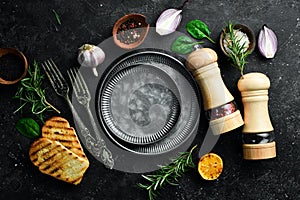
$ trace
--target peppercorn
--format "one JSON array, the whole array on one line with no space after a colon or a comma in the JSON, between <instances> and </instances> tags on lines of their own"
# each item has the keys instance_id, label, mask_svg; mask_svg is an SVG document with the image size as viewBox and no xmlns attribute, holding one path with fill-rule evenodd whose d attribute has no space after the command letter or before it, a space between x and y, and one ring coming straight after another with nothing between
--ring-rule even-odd
<instances>
[{"instance_id":1,"label":"peppercorn","mask_svg":"<svg viewBox=\"0 0 300 200\"><path fill-rule=\"evenodd\" d=\"M131 44L138 41L141 35L142 31L142 23L137 21L133 19L129 19L120 25L117 32L117 39L121 42L125 44Z\"/></svg>"},{"instance_id":2,"label":"peppercorn","mask_svg":"<svg viewBox=\"0 0 300 200\"><path fill-rule=\"evenodd\" d=\"M233 113L237 110L236 106L234 102L230 102L228 103L213 109L207 111L206 113L207 117L209 120L213 120L223 117L227 115L229 115Z\"/></svg>"}]
</instances>

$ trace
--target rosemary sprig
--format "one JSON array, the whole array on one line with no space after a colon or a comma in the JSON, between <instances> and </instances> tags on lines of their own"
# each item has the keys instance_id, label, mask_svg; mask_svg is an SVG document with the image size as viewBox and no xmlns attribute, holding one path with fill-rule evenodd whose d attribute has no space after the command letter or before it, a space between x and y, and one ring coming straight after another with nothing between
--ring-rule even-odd
<instances>
[{"instance_id":1,"label":"rosemary sprig","mask_svg":"<svg viewBox=\"0 0 300 200\"><path fill-rule=\"evenodd\" d=\"M43 113L47 110L52 109L59 113L61 112L59 111L46 100L45 91L45 89L42 89L42 85L44 77L41 73L41 72L36 61L34 61L33 66L29 66L28 71L28 77L23 78L20 83L18 89L18 90L13 98L18 98L20 101L20 106L14 113L21 111L24 106L28 104L31 105L31 112L35 115L42 121L43 121Z\"/></svg>"},{"instance_id":2,"label":"rosemary sprig","mask_svg":"<svg viewBox=\"0 0 300 200\"><path fill-rule=\"evenodd\" d=\"M61 25L61 21L59 16L57 12L53 9L52 12L54 13L56 20L59 25Z\"/></svg>"},{"instance_id":3,"label":"rosemary sprig","mask_svg":"<svg viewBox=\"0 0 300 200\"><path fill-rule=\"evenodd\" d=\"M250 53L249 51L245 51L245 41L242 45L241 43L242 37L239 38L235 33L234 30L234 24L231 22L230 21L227 27L228 27L229 40L226 40L226 36L225 39L228 45L229 52L227 52L229 55L233 63L233 66L239 70L241 75L242 77L243 75L243 73L246 62L246 58ZM225 32L227 31L223 30L225 34L227 33Z\"/></svg>"},{"instance_id":4,"label":"rosemary sprig","mask_svg":"<svg viewBox=\"0 0 300 200\"><path fill-rule=\"evenodd\" d=\"M163 166L160 167L156 174L144 175L141 176L149 182L148 184L143 184L139 183L138 185L140 188L148 190L148 192L149 200L153 200L156 195L156 191L160 188L161 188L166 184L168 184L176 186L178 181L178 178L182 176L187 170L191 168L195 168L195 165L192 160L192 153L194 149L195 149L197 145L196 145L188 152L184 152L180 154L177 158L172 160L172 161L169 165Z\"/></svg>"}]
</instances>

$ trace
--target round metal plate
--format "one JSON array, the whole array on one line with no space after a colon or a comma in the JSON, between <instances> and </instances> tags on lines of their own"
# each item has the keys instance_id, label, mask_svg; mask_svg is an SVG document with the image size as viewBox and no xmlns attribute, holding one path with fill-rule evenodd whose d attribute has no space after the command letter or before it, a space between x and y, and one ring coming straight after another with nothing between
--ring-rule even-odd
<instances>
[{"instance_id":1,"label":"round metal plate","mask_svg":"<svg viewBox=\"0 0 300 200\"><path fill-rule=\"evenodd\" d=\"M101 97L101 110L104 121L110 130L112 134L125 142L142 145L156 142L166 136L176 123L180 112L180 106L177 98L173 91L177 93L174 82L165 72L154 66L141 64L130 66L118 72L109 79L104 87L102 96Z\"/></svg>"},{"instance_id":2,"label":"round metal plate","mask_svg":"<svg viewBox=\"0 0 300 200\"><path fill-rule=\"evenodd\" d=\"M98 90L97 111L103 126L106 130L106 132L115 144L122 148L135 153L142 154L158 154L167 152L179 146L193 133L198 125L200 115L196 89L190 75L186 70L181 62L175 58L162 52L151 50L132 52L116 61L109 68L110 70L99 84ZM160 99L160 103L156 104L150 96L156 93L159 95L166 95L165 99ZM158 124L153 124L150 129L139 132L142 126L151 124L152 119L157 120ZM145 112L136 112L138 105L142 108L145 107ZM144 118L144 116L149 116L150 121ZM137 104L139 98L144 100ZM133 116L132 113L139 113ZM154 95L154 99L159 97ZM167 101L162 104L163 100ZM129 124L128 128L125 124Z\"/></svg>"}]
</instances>

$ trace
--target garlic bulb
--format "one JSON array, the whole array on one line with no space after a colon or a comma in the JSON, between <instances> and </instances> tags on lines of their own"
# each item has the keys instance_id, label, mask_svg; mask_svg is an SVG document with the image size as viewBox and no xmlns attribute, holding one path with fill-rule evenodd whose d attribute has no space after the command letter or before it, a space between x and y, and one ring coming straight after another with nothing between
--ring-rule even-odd
<instances>
[{"instance_id":1,"label":"garlic bulb","mask_svg":"<svg viewBox=\"0 0 300 200\"><path fill-rule=\"evenodd\" d=\"M98 71L97 73L96 67L102 63L104 63L103 62L105 58L105 54L103 50L99 47L94 45L88 44L83 44L79 49L78 57L77 59L80 65L86 67L91 67L95 76L98 76Z\"/></svg>"}]
</instances>

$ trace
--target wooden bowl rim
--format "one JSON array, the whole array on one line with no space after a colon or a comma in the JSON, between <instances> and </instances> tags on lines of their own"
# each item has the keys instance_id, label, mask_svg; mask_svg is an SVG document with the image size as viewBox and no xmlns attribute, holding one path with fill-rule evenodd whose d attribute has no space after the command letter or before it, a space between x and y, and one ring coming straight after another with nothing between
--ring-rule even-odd
<instances>
[{"instance_id":1,"label":"wooden bowl rim","mask_svg":"<svg viewBox=\"0 0 300 200\"><path fill-rule=\"evenodd\" d=\"M23 60L24 64L24 70L21 76L18 78L14 80L10 81L4 79L0 77L0 84L14 84L16 83L26 76L28 69L28 63L26 58L24 54L20 51L16 49L12 48L0 48L0 57L7 54L13 54L19 57Z\"/></svg>"},{"instance_id":2,"label":"wooden bowl rim","mask_svg":"<svg viewBox=\"0 0 300 200\"><path fill-rule=\"evenodd\" d=\"M118 20L116 22L114 25L112 33L113 37L113 39L116 45L124 49L132 49L137 47L142 44L146 37L150 26L146 21L146 16L136 13L130 13L132 14L127 14L122 17ZM142 23L146 25L145 27L140 27L144 29L142 36L139 40L131 44L127 44L120 42L117 38L117 32L119 25L128 20L135 17L139 17L138 18L142 19Z\"/></svg>"},{"instance_id":3,"label":"wooden bowl rim","mask_svg":"<svg viewBox=\"0 0 300 200\"><path fill-rule=\"evenodd\" d=\"M238 29L247 35L249 39L250 44L249 45L249 49L248 47L247 52L252 53L255 48L256 44L256 41L254 33L249 27L243 24L234 24L234 29ZM224 47L223 42L225 34L224 31L227 33L228 29L228 27L225 27L225 29L223 29L220 35L219 43L221 48L221 49L226 56L230 57L230 56L226 51Z\"/></svg>"}]
</instances>

